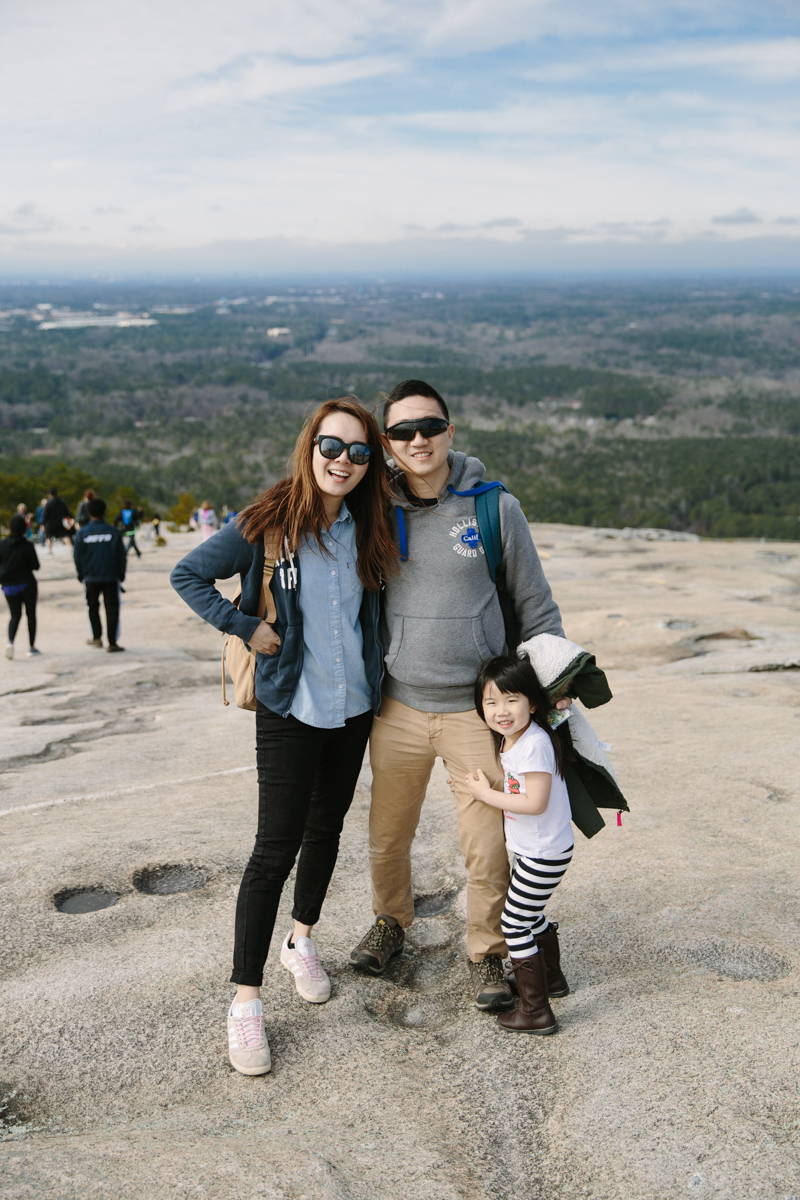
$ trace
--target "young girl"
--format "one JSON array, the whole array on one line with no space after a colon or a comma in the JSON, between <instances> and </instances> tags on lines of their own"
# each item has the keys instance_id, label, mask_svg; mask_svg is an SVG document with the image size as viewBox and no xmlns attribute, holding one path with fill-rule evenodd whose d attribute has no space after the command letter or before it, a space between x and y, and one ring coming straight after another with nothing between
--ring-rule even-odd
<instances>
[{"instance_id":1,"label":"young girl","mask_svg":"<svg viewBox=\"0 0 800 1200\"><path fill-rule=\"evenodd\" d=\"M516 857L501 924L509 949L520 1001L518 1009L499 1015L498 1022L505 1030L544 1035L555 1033L558 1026L547 997L568 995L569 987L561 971L556 924L549 923L542 910L570 864L573 848L570 801L562 773L563 752L561 742L546 720L552 706L528 658L496 657L483 663L475 687L475 707L492 732L504 774L504 792L493 791L482 770L465 778L473 798L504 810L506 844Z\"/></svg>"},{"instance_id":2,"label":"young girl","mask_svg":"<svg viewBox=\"0 0 800 1200\"><path fill-rule=\"evenodd\" d=\"M375 712L380 708L382 653L378 632L380 583L396 566L397 554L389 525L387 479L377 423L353 396L325 402L308 418L295 446L292 474L259 496L239 516L183 559L172 572L172 583L191 608L217 628L240 637L257 654L255 727L259 793L258 825L254 850L243 876L236 908L232 976L238 990L228 1013L229 1057L236 1070L247 1075L265 1074L271 1066L260 989L283 887L297 858L292 929L284 937L279 956L303 1000L324 1003L332 990L312 937L335 865L344 818L351 804ZM257 615L265 574L265 535L282 549L269 586L276 615L271 624ZM243 579L239 609L219 593L214 582L238 574Z\"/></svg>"}]
</instances>

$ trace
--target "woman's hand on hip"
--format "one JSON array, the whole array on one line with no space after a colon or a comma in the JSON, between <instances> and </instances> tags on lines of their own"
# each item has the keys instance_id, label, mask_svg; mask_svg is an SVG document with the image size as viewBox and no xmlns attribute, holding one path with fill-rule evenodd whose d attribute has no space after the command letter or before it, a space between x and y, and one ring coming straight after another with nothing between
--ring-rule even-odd
<instances>
[{"instance_id":1,"label":"woman's hand on hip","mask_svg":"<svg viewBox=\"0 0 800 1200\"><path fill-rule=\"evenodd\" d=\"M273 628L263 620L249 640L249 644L252 650L268 655L273 655L277 653L282 641Z\"/></svg>"}]
</instances>

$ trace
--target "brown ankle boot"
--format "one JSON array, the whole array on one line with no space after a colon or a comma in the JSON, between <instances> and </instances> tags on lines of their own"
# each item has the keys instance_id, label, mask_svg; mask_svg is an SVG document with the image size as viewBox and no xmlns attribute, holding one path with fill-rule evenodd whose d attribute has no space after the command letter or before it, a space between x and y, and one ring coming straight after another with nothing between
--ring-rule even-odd
<instances>
[{"instance_id":1,"label":"brown ankle boot","mask_svg":"<svg viewBox=\"0 0 800 1200\"><path fill-rule=\"evenodd\" d=\"M548 929L542 934L534 936L540 953L544 952L548 993L549 997L562 997L568 995L570 991L568 983L560 968L560 950L557 930L559 924L551 922Z\"/></svg>"},{"instance_id":2,"label":"brown ankle boot","mask_svg":"<svg viewBox=\"0 0 800 1200\"><path fill-rule=\"evenodd\" d=\"M530 957L518 959L512 956L510 960L513 968L519 995L519 1006L513 1011L501 1014L498 1018L498 1024L507 1031L525 1032L540 1035L547 1035L557 1032L558 1025L548 1001L544 954L538 953Z\"/></svg>"}]
</instances>

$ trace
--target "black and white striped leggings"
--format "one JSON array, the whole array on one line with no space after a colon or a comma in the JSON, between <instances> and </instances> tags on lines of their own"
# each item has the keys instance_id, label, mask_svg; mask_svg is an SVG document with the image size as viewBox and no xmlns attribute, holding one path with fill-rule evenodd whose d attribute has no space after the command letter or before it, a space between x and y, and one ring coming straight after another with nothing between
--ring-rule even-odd
<instances>
[{"instance_id":1,"label":"black and white striped leggings","mask_svg":"<svg viewBox=\"0 0 800 1200\"><path fill-rule=\"evenodd\" d=\"M545 933L550 924L543 914L543 909L563 877L571 861L573 846L555 858L531 858L516 856L507 897L501 919L501 926L511 956L517 958L530 957L538 952L535 936Z\"/></svg>"}]
</instances>

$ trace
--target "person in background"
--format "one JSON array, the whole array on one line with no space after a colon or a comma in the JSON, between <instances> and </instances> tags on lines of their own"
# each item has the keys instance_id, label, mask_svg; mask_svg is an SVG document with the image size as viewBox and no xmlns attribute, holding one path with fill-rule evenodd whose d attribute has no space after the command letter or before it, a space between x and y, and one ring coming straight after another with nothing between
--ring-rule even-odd
<instances>
[{"instance_id":1,"label":"person in background","mask_svg":"<svg viewBox=\"0 0 800 1200\"><path fill-rule=\"evenodd\" d=\"M224 511L224 517L223 524L227 524L233 521L237 518L238 514L237 510L231 509L227 509L227 511Z\"/></svg>"},{"instance_id":2,"label":"person in background","mask_svg":"<svg viewBox=\"0 0 800 1200\"><path fill-rule=\"evenodd\" d=\"M157 513L153 513L151 520L151 526L153 534L157 543L160 536L160 515Z\"/></svg>"},{"instance_id":3,"label":"person in background","mask_svg":"<svg viewBox=\"0 0 800 1200\"><path fill-rule=\"evenodd\" d=\"M21 619L24 605L27 620L29 643L28 658L40 654L35 647L37 586L33 572L39 569L39 560L34 546L28 539L28 529L24 516L18 513L11 518L9 536L0 542L0 583L10 611L6 657L12 660L14 656L14 641Z\"/></svg>"},{"instance_id":4,"label":"person in background","mask_svg":"<svg viewBox=\"0 0 800 1200\"><path fill-rule=\"evenodd\" d=\"M96 494L93 489L87 489L78 507L76 515L76 523L79 529L89 524L90 519L88 508L89 503L96 498Z\"/></svg>"},{"instance_id":5,"label":"person in background","mask_svg":"<svg viewBox=\"0 0 800 1200\"><path fill-rule=\"evenodd\" d=\"M108 643L107 653L121 652L124 648L119 645L120 584L125 579L126 565L126 552L121 533L105 521L106 503L102 499L96 498L89 502L89 524L78 532L75 539L74 558L78 578L84 585L92 636L87 644L102 649L102 629L99 612L99 602L102 595L105 610Z\"/></svg>"},{"instance_id":6,"label":"person in background","mask_svg":"<svg viewBox=\"0 0 800 1200\"><path fill-rule=\"evenodd\" d=\"M198 511L198 522L203 542L207 541L219 528L219 521L213 508L210 501L204 501Z\"/></svg>"},{"instance_id":7,"label":"person in background","mask_svg":"<svg viewBox=\"0 0 800 1200\"><path fill-rule=\"evenodd\" d=\"M61 540L64 545L70 544L70 532L69 525L72 520L72 513L63 499L58 496L57 488L53 487L48 494L48 499L44 506L43 515L44 532L49 555L53 555L53 543L57 540Z\"/></svg>"},{"instance_id":8,"label":"person in background","mask_svg":"<svg viewBox=\"0 0 800 1200\"><path fill-rule=\"evenodd\" d=\"M142 517L141 509L135 507L132 501L123 501L123 506L114 523L116 527L121 527L122 533L125 540L125 550L126 556L132 547L135 551L137 557L141 558L141 553L135 541L135 536Z\"/></svg>"},{"instance_id":9,"label":"person in background","mask_svg":"<svg viewBox=\"0 0 800 1200\"><path fill-rule=\"evenodd\" d=\"M35 511L35 518L37 526L37 535L39 543L43 548L45 544L44 510L48 500L45 496L40 502Z\"/></svg>"},{"instance_id":10,"label":"person in background","mask_svg":"<svg viewBox=\"0 0 800 1200\"><path fill-rule=\"evenodd\" d=\"M26 505L23 503L17 504L16 513L24 519L26 526L26 538L30 540L33 536L32 531L32 525L31 518Z\"/></svg>"}]
</instances>

